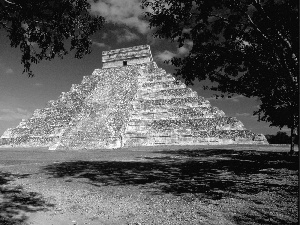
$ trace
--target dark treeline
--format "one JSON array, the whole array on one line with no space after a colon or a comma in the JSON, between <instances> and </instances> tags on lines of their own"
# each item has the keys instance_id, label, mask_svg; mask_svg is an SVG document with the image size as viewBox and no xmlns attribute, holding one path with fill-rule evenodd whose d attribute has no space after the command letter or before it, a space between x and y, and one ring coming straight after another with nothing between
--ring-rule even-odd
<instances>
[{"instance_id":1,"label":"dark treeline","mask_svg":"<svg viewBox=\"0 0 300 225\"><path fill-rule=\"evenodd\" d=\"M265 136L270 144L290 144L291 140L291 138L286 132L282 132L280 131L275 134L277 135L271 135L269 134L265 135ZM294 143L297 144L298 144L299 139L298 136L295 136Z\"/></svg>"}]
</instances>

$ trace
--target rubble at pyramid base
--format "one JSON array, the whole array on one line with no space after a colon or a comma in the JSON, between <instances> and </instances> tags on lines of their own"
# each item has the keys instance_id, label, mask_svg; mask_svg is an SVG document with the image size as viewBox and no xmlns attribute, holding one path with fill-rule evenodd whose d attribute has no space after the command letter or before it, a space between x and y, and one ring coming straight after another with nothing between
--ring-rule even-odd
<instances>
[{"instance_id":1,"label":"rubble at pyramid base","mask_svg":"<svg viewBox=\"0 0 300 225\"><path fill-rule=\"evenodd\" d=\"M45 108L35 111L31 118L23 121L15 128L10 128L0 137L0 146L27 147L47 147L51 150L62 149L96 149L127 148L139 146L178 145L211 145L244 144L268 144L264 135L254 133L245 129L243 124L235 118L226 116L224 112L210 105L210 103L182 83L177 81L163 69L157 67L155 61L146 63L99 69L95 70L91 76L84 76L80 85L73 85L69 92L61 94L58 100L48 102Z\"/></svg>"}]
</instances>

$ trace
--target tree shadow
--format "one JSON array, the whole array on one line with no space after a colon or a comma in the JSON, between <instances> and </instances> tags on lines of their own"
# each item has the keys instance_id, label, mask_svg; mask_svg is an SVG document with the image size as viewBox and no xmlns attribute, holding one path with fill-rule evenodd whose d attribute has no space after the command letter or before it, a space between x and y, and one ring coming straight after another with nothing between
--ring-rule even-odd
<instances>
[{"instance_id":1,"label":"tree shadow","mask_svg":"<svg viewBox=\"0 0 300 225\"><path fill-rule=\"evenodd\" d=\"M287 182L283 183L280 179L285 179L283 172L287 169L289 171L298 171L298 158L287 155L281 153L267 152L241 151L212 149L213 150L189 150L167 151L160 151L161 157L146 157L132 161L74 161L48 165L42 169L52 177L59 178L74 178L79 179L83 178L87 179L90 184L97 185L117 186L120 185L140 185L151 190L159 190L155 193L171 193L175 195L180 195L184 193L192 193L210 199L219 199L232 193L253 194L263 191L274 191L283 189L294 194L299 192L297 185Z\"/></svg>"},{"instance_id":2,"label":"tree shadow","mask_svg":"<svg viewBox=\"0 0 300 225\"><path fill-rule=\"evenodd\" d=\"M234 222L238 225L251 225L255 224L272 225L279 225L283 224L288 225L296 225L300 224L298 222L290 221L284 218L281 218L277 215L273 213L270 213L270 209L269 212L263 212L263 210L253 209L252 209L246 213L239 213L234 216L233 217ZM297 218L296 215L295 218Z\"/></svg>"},{"instance_id":3,"label":"tree shadow","mask_svg":"<svg viewBox=\"0 0 300 225\"><path fill-rule=\"evenodd\" d=\"M42 195L35 192L28 192L24 190L21 186L13 186L9 183L15 179L25 178L29 176L29 174L18 175L0 171L0 224L7 225L25 224L28 219L25 213L30 213L40 211L46 211L49 207L53 207L54 205L48 203L44 200Z\"/></svg>"},{"instance_id":4,"label":"tree shadow","mask_svg":"<svg viewBox=\"0 0 300 225\"><path fill-rule=\"evenodd\" d=\"M298 157L299 153L297 152L292 156L286 152L255 151L253 150L241 150L239 151L231 149L220 149L198 150L190 150L180 149L182 150L171 151L167 150L159 152L162 154L171 155L177 157L191 158L195 160L200 159L207 160L218 161L218 164L223 164L223 169L227 169L239 175L244 173L249 174L257 173L259 171L263 169L279 169L298 170L299 166L299 159Z\"/></svg>"}]
</instances>

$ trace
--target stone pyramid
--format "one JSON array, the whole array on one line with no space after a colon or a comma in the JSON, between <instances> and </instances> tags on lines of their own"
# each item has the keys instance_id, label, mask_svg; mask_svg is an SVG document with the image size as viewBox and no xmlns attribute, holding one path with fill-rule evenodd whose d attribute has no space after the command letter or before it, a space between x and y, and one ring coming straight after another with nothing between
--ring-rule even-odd
<instances>
[{"instance_id":1,"label":"stone pyramid","mask_svg":"<svg viewBox=\"0 0 300 225\"><path fill-rule=\"evenodd\" d=\"M45 108L36 110L30 119L22 121L16 128L10 128L4 132L0 140L1 145L29 147L48 147L52 150L57 149L87 149L114 148L138 146L173 145L239 144L268 144L263 134L257 134L245 129L242 122L233 117L227 117L224 112L215 107L211 106L210 102L199 96L184 84L175 80L173 76L157 66L153 61L149 45L142 45L129 48L125 48L102 52L103 69L95 69L92 75L83 77L81 84L72 86L69 92L62 93L57 100L48 102Z\"/></svg>"}]
</instances>

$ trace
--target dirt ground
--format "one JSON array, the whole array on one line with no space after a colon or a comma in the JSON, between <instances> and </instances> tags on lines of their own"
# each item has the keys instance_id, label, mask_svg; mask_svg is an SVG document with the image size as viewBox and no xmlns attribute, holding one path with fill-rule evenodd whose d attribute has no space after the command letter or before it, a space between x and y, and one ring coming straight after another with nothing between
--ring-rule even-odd
<instances>
[{"instance_id":1,"label":"dirt ground","mask_svg":"<svg viewBox=\"0 0 300 225\"><path fill-rule=\"evenodd\" d=\"M7 225L15 224L48 225L88 224L92 225L113 224L119 225L158 224L202 224L207 225L224 224L228 225L247 224L298 224L298 192L299 160L298 149L293 157L288 154L289 147L284 145L256 146L247 146L230 145L226 146L174 146L133 148L129 149L65 151L50 151L45 148L0 148L0 224Z\"/></svg>"}]
</instances>

